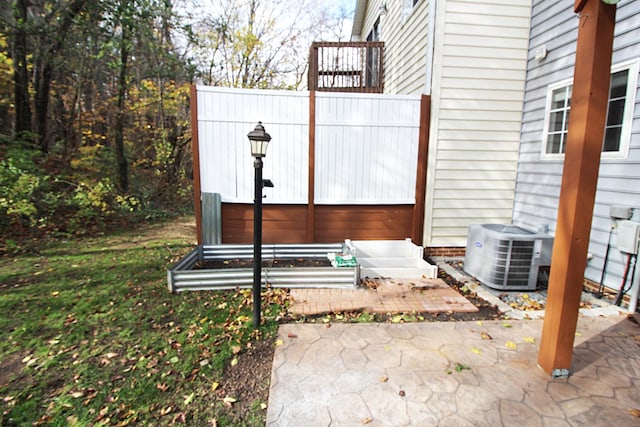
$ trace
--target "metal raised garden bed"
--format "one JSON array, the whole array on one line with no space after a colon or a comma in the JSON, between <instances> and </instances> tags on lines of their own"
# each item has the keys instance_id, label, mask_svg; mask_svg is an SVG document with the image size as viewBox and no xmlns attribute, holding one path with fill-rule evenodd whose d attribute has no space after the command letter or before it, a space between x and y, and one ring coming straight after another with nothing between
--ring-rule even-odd
<instances>
[{"instance_id":1,"label":"metal raised garden bed","mask_svg":"<svg viewBox=\"0 0 640 427\"><path fill-rule=\"evenodd\" d=\"M199 245L167 271L168 287L171 292L206 290L218 290L244 288L251 288L253 283L253 268L193 269L197 262L215 260L244 259L253 259L253 245L240 245L222 244L220 245ZM263 287L286 288L336 288L355 287L359 280L357 267L263 267L261 278ZM280 244L262 245L262 260L294 258L317 259L326 258L328 253L341 253L344 248L342 243L333 244Z\"/></svg>"}]
</instances>

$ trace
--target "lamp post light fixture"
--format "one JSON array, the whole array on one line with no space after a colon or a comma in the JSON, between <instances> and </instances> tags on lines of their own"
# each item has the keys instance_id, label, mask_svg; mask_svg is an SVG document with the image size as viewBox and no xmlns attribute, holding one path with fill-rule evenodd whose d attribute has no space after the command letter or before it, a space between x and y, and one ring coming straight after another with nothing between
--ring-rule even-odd
<instances>
[{"instance_id":1,"label":"lamp post light fixture","mask_svg":"<svg viewBox=\"0 0 640 427\"><path fill-rule=\"evenodd\" d=\"M251 154L254 158L254 188L255 192L254 201L254 222L253 275L253 285L252 289L253 297L253 321L254 329L258 329L261 323L261 268L262 258L261 254L262 238L262 190L265 185L265 181L262 177L262 171L263 165L262 158L266 156L267 147L271 137L265 130L262 122L258 122L254 130L247 135L251 145ZM273 186L270 180L266 185Z\"/></svg>"}]
</instances>

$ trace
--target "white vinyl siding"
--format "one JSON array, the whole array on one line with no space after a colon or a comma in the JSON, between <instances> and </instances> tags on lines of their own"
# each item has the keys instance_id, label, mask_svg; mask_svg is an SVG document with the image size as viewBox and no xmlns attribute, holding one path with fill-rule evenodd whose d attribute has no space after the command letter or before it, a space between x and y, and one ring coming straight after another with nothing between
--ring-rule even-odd
<instances>
[{"instance_id":1,"label":"white vinyl siding","mask_svg":"<svg viewBox=\"0 0 640 427\"><path fill-rule=\"evenodd\" d=\"M316 93L315 204L415 204L415 197L420 107L420 97L403 95Z\"/></svg>"},{"instance_id":2,"label":"white vinyl siding","mask_svg":"<svg viewBox=\"0 0 640 427\"><path fill-rule=\"evenodd\" d=\"M521 125L529 30L530 0L509 1L505 0L447 0L437 2L431 121L424 244L430 246L465 246L469 223L511 223Z\"/></svg>"},{"instance_id":3,"label":"white vinyl siding","mask_svg":"<svg viewBox=\"0 0 640 427\"><path fill-rule=\"evenodd\" d=\"M201 169L201 192L220 193L224 202L254 203L254 169L247 135L259 121L263 122L267 132L272 136L264 162L263 176L272 180L276 187L265 189L265 203L307 203L308 183L308 92L234 89L197 86L199 153Z\"/></svg>"},{"instance_id":4,"label":"white vinyl siding","mask_svg":"<svg viewBox=\"0 0 640 427\"><path fill-rule=\"evenodd\" d=\"M550 0L535 0L533 5L531 37L523 118L513 218L513 223L534 229L541 225L548 225L551 233L555 232L564 156L549 161L543 158L547 97L550 87L558 82L571 81L574 69L578 20L573 12L573 3ZM593 257L588 263L585 275L588 279L600 282L607 243L612 223L609 217L609 206L615 204L637 208L634 220L640 220L640 160L640 107L638 98L637 73L636 67L634 87L630 87L631 93L635 92L635 105L630 105L631 115L626 156L615 156L604 152L601 161L589 250ZM640 2L630 1L617 4L615 32L612 61L613 65L637 62L640 55ZM612 241L613 245L608 262L605 283L615 289L620 285L623 269L621 253L615 249L616 235L614 231ZM544 45L549 55L541 61L535 59L535 51Z\"/></svg>"},{"instance_id":5,"label":"white vinyl siding","mask_svg":"<svg viewBox=\"0 0 640 427\"><path fill-rule=\"evenodd\" d=\"M316 94L315 153L314 157L315 185L315 204L415 204L415 198L421 97L414 95L348 94L320 92ZM201 191L207 193L219 193L224 202L252 203L254 194L254 170L247 133L261 120L272 138L264 162L264 177L272 180L275 187L265 189L265 203L308 204L309 138L309 92L301 92L218 88L197 86L199 152Z\"/></svg>"},{"instance_id":6,"label":"white vinyl siding","mask_svg":"<svg viewBox=\"0 0 640 427\"><path fill-rule=\"evenodd\" d=\"M380 15L381 0L367 1L367 8L363 26L362 34L365 39L379 17L380 40L385 43L384 64L384 92L394 94L420 94L424 92L425 84L429 0L421 0L413 5L413 0L397 1L386 1L387 11L385 15Z\"/></svg>"}]
</instances>

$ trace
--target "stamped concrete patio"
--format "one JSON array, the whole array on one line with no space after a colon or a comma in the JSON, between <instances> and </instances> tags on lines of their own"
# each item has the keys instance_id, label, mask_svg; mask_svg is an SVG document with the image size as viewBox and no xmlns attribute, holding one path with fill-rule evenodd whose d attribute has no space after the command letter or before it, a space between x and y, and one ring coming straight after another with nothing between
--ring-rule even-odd
<instances>
[{"instance_id":1,"label":"stamped concrete patio","mask_svg":"<svg viewBox=\"0 0 640 427\"><path fill-rule=\"evenodd\" d=\"M267 418L267 426L519 426L640 426L640 350L640 328L637 322L620 313L580 318L576 335L572 374L568 379L551 379L536 364L542 320L526 320L392 324L287 324L280 327L279 338L283 343L275 351Z\"/></svg>"}]
</instances>

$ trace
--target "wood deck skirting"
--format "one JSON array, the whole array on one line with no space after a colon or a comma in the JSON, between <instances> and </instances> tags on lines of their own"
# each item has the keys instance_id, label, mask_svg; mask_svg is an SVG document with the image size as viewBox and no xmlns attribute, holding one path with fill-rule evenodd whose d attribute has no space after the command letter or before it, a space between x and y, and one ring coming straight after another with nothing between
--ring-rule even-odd
<instances>
[{"instance_id":1,"label":"wood deck skirting","mask_svg":"<svg viewBox=\"0 0 640 427\"><path fill-rule=\"evenodd\" d=\"M404 239L411 236L413 205L315 205L313 232L314 240L310 242L308 238L308 205L263 205L263 243L320 243L339 242L348 239L366 240L379 239ZM222 203L222 243L251 243L253 238L253 205Z\"/></svg>"}]
</instances>

